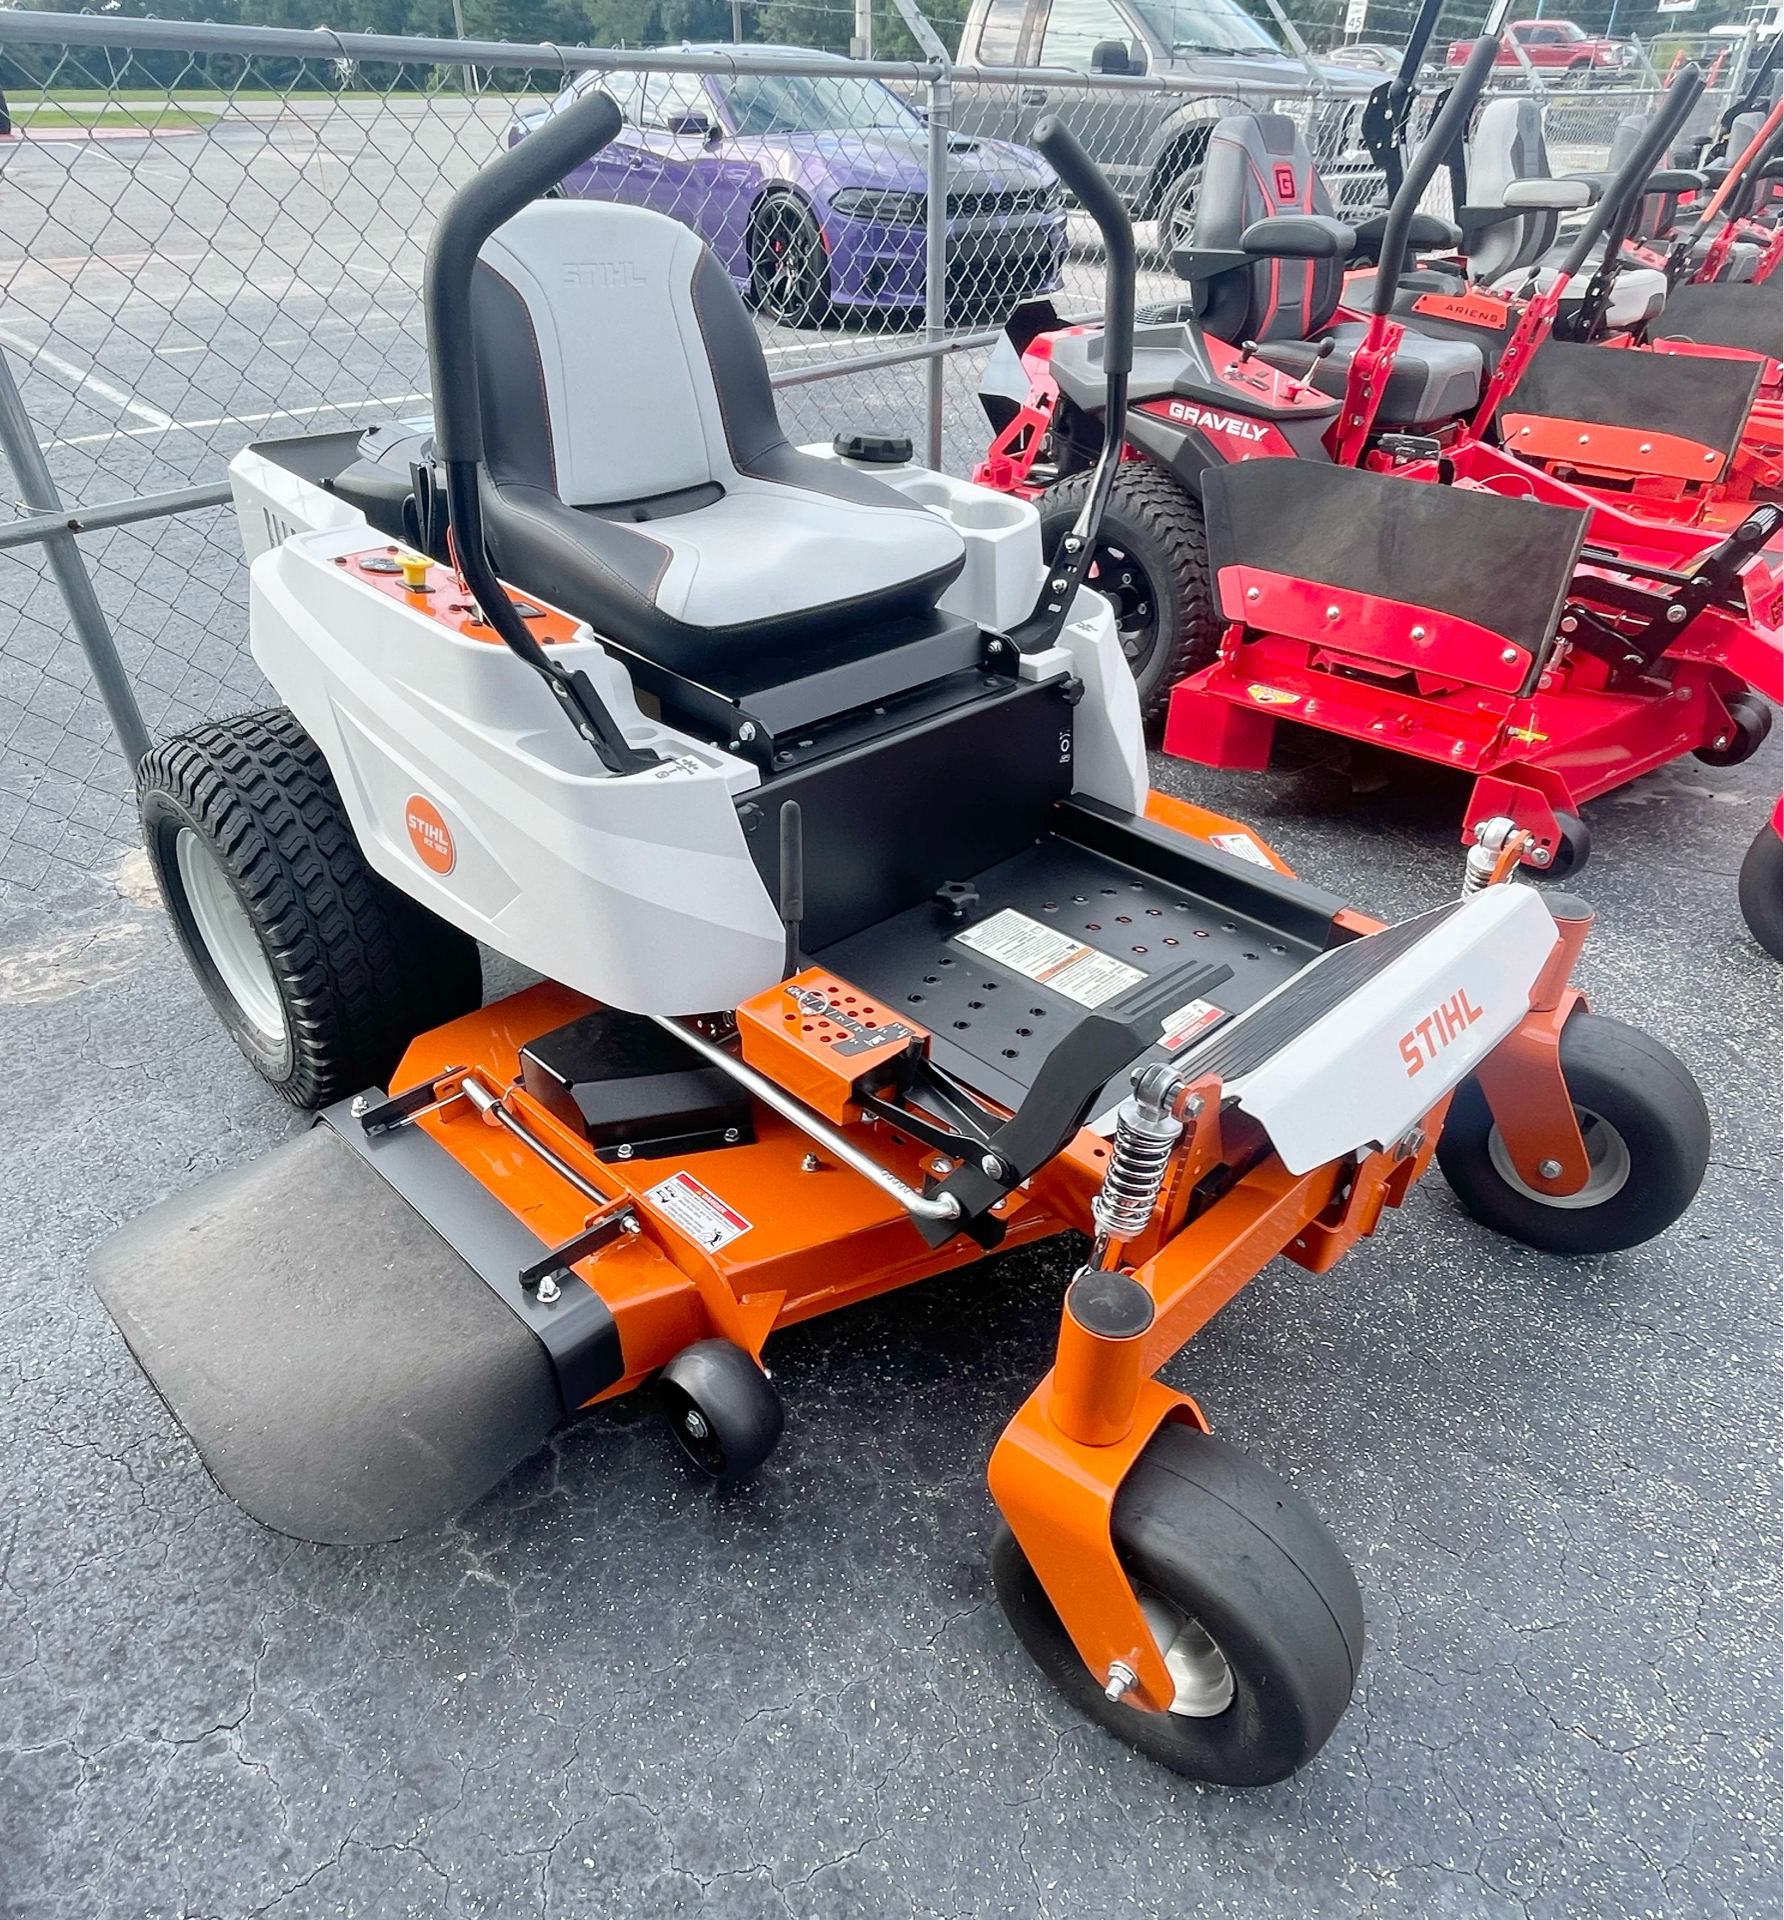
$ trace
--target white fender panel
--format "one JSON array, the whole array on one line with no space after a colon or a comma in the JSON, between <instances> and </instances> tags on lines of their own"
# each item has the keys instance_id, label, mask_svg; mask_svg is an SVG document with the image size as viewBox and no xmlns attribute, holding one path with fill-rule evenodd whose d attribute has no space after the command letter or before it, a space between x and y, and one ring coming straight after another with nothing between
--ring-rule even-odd
<instances>
[{"instance_id":1,"label":"white fender panel","mask_svg":"<svg viewBox=\"0 0 1784 1920\"><path fill-rule=\"evenodd\" d=\"M1346 1153L1390 1146L1519 1024L1529 1006L1530 992L1557 940L1554 922L1539 893L1514 882L1478 894L1250 1074L1237 1078L1225 1089L1264 1126L1276 1151L1291 1173L1304 1174ZM1290 992L1311 970L1304 970L1277 992ZM1272 994L1246 1014L1251 1018L1278 996Z\"/></svg>"},{"instance_id":2,"label":"white fender panel","mask_svg":"<svg viewBox=\"0 0 1784 1920\"><path fill-rule=\"evenodd\" d=\"M732 796L760 782L754 766L645 719L627 678L591 637L552 650L565 666L588 670L633 744L650 744L668 758L635 776L610 776L568 728L544 685L503 647L461 637L333 565L334 556L364 546L363 523L354 530L297 537L251 566L250 640L256 661L326 755L366 858L384 876L449 921L540 973L630 1012L685 1014L731 1006L777 979L783 953L779 917L749 854ZM418 798L443 821L449 852L424 861L410 821Z\"/></svg>"}]
</instances>

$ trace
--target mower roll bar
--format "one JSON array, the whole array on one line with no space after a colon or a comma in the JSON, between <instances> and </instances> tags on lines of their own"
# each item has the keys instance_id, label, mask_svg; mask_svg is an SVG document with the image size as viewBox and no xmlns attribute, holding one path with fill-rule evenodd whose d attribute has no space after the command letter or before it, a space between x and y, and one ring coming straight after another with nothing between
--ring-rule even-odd
<instances>
[{"instance_id":1,"label":"mower roll bar","mask_svg":"<svg viewBox=\"0 0 1784 1920\"><path fill-rule=\"evenodd\" d=\"M1616 275L1621 249L1636 221L1646 185L1705 90L1705 77L1695 62L1678 72L1658 105L1642 136L1586 217L1559 268L1556 286L1563 289L1578 273L1601 234L1606 238L1603 257L1583 300L1574 330L1579 338L1589 340L1598 333Z\"/></svg>"},{"instance_id":2,"label":"mower roll bar","mask_svg":"<svg viewBox=\"0 0 1784 1920\"><path fill-rule=\"evenodd\" d=\"M1054 555L1048 557L1048 569L1034 610L1010 635L1021 652L1041 653L1056 643L1087 570L1122 453L1129 377L1132 368L1137 260L1132 226L1125 206L1104 175L1060 120L1050 114L1037 124L1030 138L1099 229L1105 249L1104 321L1102 335L1105 382L1104 439L1088 499Z\"/></svg>"},{"instance_id":3,"label":"mower roll bar","mask_svg":"<svg viewBox=\"0 0 1784 1920\"><path fill-rule=\"evenodd\" d=\"M1377 258L1377 275L1371 306L1372 315L1384 320L1391 314L1408 251L1413 219L1424 193L1439 166L1463 134L1476 103L1494 67L1501 43L1496 35L1486 35L1474 43L1462 72L1408 165L1406 173L1392 201Z\"/></svg>"},{"instance_id":4,"label":"mower roll bar","mask_svg":"<svg viewBox=\"0 0 1784 1920\"><path fill-rule=\"evenodd\" d=\"M632 747L585 671L565 671L529 633L488 560L482 529L479 473L484 451L472 321L472 290L479 249L498 228L609 144L623 124L618 107L605 92L594 88L485 167L454 193L434 231L424 267L423 297L434 403L435 458L444 465L451 553L477 607L503 642L541 678L578 732L610 772L627 775L660 764L660 755Z\"/></svg>"},{"instance_id":5,"label":"mower roll bar","mask_svg":"<svg viewBox=\"0 0 1784 1920\"><path fill-rule=\"evenodd\" d=\"M1419 71L1442 12L1446 0L1422 0L1394 77L1376 87L1365 102L1361 123L1361 137L1374 162L1383 169L1390 201L1398 192L1403 180L1405 138L1416 98Z\"/></svg>"}]
</instances>

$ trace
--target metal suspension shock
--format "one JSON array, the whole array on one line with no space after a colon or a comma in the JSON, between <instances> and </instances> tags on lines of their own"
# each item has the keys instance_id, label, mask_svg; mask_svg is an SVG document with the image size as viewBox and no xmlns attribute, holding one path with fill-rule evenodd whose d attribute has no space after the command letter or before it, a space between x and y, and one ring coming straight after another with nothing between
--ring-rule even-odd
<instances>
[{"instance_id":1,"label":"metal suspension shock","mask_svg":"<svg viewBox=\"0 0 1784 1920\"><path fill-rule=\"evenodd\" d=\"M1185 1121L1174 1109L1185 1082L1175 1063L1164 1061L1145 1066L1134 1075L1132 1091L1118 1109L1115 1134L1102 1184L1090 1207L1097 1233L1089 1266L1093 1270L1105 1270L1122 1243L1137 1237L1145 1228L1158 1197L1173 1152L1184 1131Z\"/></svg>"},{"instance_id":2,"label":"metal suspension shock","mask_svg":"<svg viewBox=\"0 0 1784 1920\"><path fill-rule=\"evenodd\" d=\"M1496 816L1475 825L1473 844L1467 852L1462 897L1467 898L1479 893L1509 875L1532 837L1517 828L1515 822L1505 816Z\"/></svg>"}]
</instances>

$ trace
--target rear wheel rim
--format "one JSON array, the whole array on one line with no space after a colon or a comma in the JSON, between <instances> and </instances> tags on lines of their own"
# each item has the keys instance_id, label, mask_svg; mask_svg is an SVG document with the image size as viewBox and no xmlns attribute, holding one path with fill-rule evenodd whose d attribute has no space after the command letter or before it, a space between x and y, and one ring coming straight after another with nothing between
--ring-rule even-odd
<instances>
[{"instance_id":1,"label":"rear wheel rim","mask_svg":"<svg viewBox=\"0 0 1784 1920\"><path fill-rule=\"evenodd\" d=\"M1590 1165L1587 1180L1577 1192L1569 1194L1543 1192L1526 1183L1517 1172L1497 1124L1490 1129L1487 1145L1493 1168L1511 1189L1534 1202L1557 1210L1583 1210L1603 1205L1620 1193L1630 1178L1632 1167L1631 1153L1621 1133L1604 1118L1579 1107L1575 1109Z\"/></svg>"},{"instance_id":2,"label":"rear wheel rim","mask_svg":"<svg viewBox=\"0 0 1784 1920\"><path fill-rule=\"evenodd\" d=\"M1198 164L1188 170L1180 192L1173 192L1159 239L1167 260L1175 248L1192 246L1203 168Z\"/></svg>"},{"instance_id":3,"label":"rear wheel rim","mask_svg":"<svg viewBox=\"0 0 1784 1920\"><path fill-rule=\"evenodd\" d=\"M189 827L181 827L175 841L175 863L195 928L211 965L249 1026L271 1045L282 1045L286 1038L286 1024L274 974L252 922L214 855L199 834Z\"/></svg>"},{"instance_id":4,"label":"rear wheel rim","mask_svg":"<svg viewBox=\"0 0 1784 1920\"><path fill-rule=\"evenodd\" d=\"M1106 539L1098 539L1085 581L1111 602L1122 651L1136 679L1141 678L1157 648L1159 636L1158 600L1151 581L1131 550Z\"/></svg>"}]
</instances>

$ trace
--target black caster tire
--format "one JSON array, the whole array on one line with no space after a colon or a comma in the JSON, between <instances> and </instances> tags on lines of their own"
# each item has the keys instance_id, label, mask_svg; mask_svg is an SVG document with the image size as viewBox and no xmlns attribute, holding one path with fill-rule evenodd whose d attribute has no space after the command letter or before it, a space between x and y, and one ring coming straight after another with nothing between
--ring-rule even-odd
<instances>
[{"instance_id":1,"label":"black caster tire","mask_svg":"<svg viewBox=\"0 0 1784 1920\"><path fill-rule=\"evenodd\" d=\"M1223 629L1214 600L1201 505L1170 475L1148 464L1127 462L1117 471L1085 584L1104 594L1114 608L1119 639L1136 681L1143 718L1150 729L1161 725L1173 686L1215 659ZM1039 501L1043 550L1051 556L1088 499L1095 477L1087 471L1050 487Z\"/></svg>"},{"instance_id":2,"label":"black caster tire","mask_svg":"<svg viewBox=\"0 0 1784 1920\"><path fill-rule=\"evenodd\" d=\"M295 1106L311 1110L372 1086L382 1087L414 1037L481 1006L483 981L476 942L376 875L364 859L322 753L288 710L278 708L201 727L151 749L137 770L138 803L149 860L181 946L209 1000L240 1049L266 1081Z\"/></svg>"},{"instance_id":3,"label":"black caster tire","mask_svg":"<svg viewBox=\"0 0 1784 1920\"><path fill-rule=\"evenodd\" d=\"M1547 866L1526 868L1542 878L1556 880L1575 875L1586 865L1592 851L1592 836L1585 822L1577 815L1557 810L1554 815L1559 836L1551 851L1551 859Z\"/></svg>"},{"instance_id":4,"label":"black caster tire","mask_svg":"<svg viewBox=\"0 0 1784 1920\"><path fill-rule=\"evenodd\" d=\"M1712 1145L1709 1115L1696 1081L1673 1053L1653 1037L1610 1018L1581 1011L1568 1020L1559 1045L1562 1070L1580 1120L1592 1168L1585 1187L1573 1195L1544 1195L1527 1186L1515 1172L1478 1081L1471 1077L1456 1090L1436 1151L1439 1167L1466 1210L1482 1223L1525 1245L1563 1255L1594 1255L1624 1250L1653 1238L1686 1212L1701 1185Z\"/></svg>"},{"instance_id":5,"label":"black caster tire","mask_svg":"<svg viewBox=\"0 0 1784 1920\"><path fill-rule=\"evenodd\" d=\"M661 1371L660 1392L665 1415L677 1440L691 1461L720 1485L731 1486L749 1477L768 1457L781 1437L784 1421L783 1403L762 1369L748 1353L725 1339L714 1338L694 1343L677 1354Z\"/></svg>"},{"instance_id":6,"label":"black caster tire","mask_svg":"<svg viewBox=\"0 0 1784 1920\"><path fill-rule=\"evenodd\" d=\"M1743 860L1738 881L1738 895L1742 915L1755 940L1775 962L1784 961L1784 842L1769 820L1760 827Z\"/></svg>"},{"instance_id":7,"label":"black caster tire","mask_svg":"<svg viewBox=\"0 0 1784 1920\"><path fill-rule=\"evenodd\" d=\"M1741 692L1726 701L1732 725L1732 732L1721 745L1711 744L1693 749L1694 755L1701 763L1714 767L1731 767L1741 764L1753 756L1768 739L1775 721L1771 704L1755 693Z\"/></svg>"},{"instance_id":8,"label":"black caster tire","mask_svg":"<svg viewBox=\"0 0 1784 1920\"><path fill-rule=\"evenodd\" d=\"M1154 1436L1117 1493L1111 1522L1115 1546L1172 1666L1182 1709L1158 1714L1106 1698L1103 1678L1087 1671L1038 1578L1008 1528L1000 1526L992 1551L993 1580L1005 1616L1038 1666L1082 1714L1154 1760L1192 1779L1239 1788L1283 1780L1313 1757L1334 1730L1351 1697L1364 1646L1363 1610L1357 1582L1342 1552L1314 1511L1282 1479L1227 1444L1182 1423L1170 1423Z\"/></svg>"},{"instance_id":9,"label":"black caster tire","mask_svg":"<svg viewBox=\"0 0 1784 1920\"><path fill-rule=\"evenodd\" d=\"M757 311L772 321L791 328L819 327L830 312L828 263L818 223L805 203L791 192L777 192L765 198L751 217L748 240L751 296Z\"/></svg>"}]
</instances>

